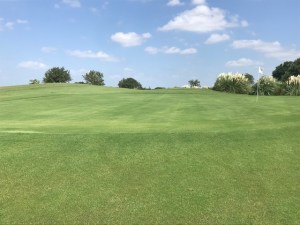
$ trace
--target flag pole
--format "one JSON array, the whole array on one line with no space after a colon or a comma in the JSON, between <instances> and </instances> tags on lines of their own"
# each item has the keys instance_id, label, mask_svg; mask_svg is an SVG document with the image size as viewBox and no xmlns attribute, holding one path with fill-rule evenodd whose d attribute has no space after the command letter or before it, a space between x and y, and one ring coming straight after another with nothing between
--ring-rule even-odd
<instances>
[{"instance_id":1,"label":"flag pole","mask_svg":"<svg viewBox=\"0 0 300 225\"><path fill-rule=\"evenodd\" d=\"M257 87L257 93L256 102L258 102L258 98L259 94L258 91L259 93L259 72L258 74Z\"/></svg>"},{"instance_id":2,"label":"flag pole","mask_svg":"<svg viewBox=\"0 0 300 225\"><path fill-rule=\"evenodd\" d=\"M259 90L259 83L260 75L263 75L263 69L259 66L258 70L258 74L257 87L257 93L256 102L258 102Z\"/></svg>"}]
</instances>

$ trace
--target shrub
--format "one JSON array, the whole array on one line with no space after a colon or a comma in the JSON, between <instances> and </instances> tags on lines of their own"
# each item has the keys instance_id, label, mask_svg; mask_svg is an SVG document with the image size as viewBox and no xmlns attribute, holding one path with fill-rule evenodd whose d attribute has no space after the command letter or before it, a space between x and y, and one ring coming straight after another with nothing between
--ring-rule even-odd
<instances>
[{"instance_id":1,"label":"shrub","mask_svg":"<svg viewBox=\"0 0 300 225\"><path fill-rule=\"evenodd\" d=\"M40 84L40 81L36 79L31 80L29 81L30 83L28 84Z\"/></svg>"},{"instance_id":2,"label":"shrub","mask_svg":"<svg viewBox=\"0 0 300 225\"><path fill-rule=\"evenodd\" d=\"M300 96L300 75L296 76L293 76L289 77L288 81L286 83L286 94L289 95L296 96Z\"/></svg>"},{"instance_id":3,"label":"shrub","mask_svg":"<svg viewBox=\"0 0 300 225\"><path fill-rule=\"evenodd\" d=\"M261 76L257 83L253 86L254 93L257 94L257 89L259 95L275 95L278 91L280 87L280 84L274 77L270 76ZM257 86L258 84L258 88Z\"/></svg>"},{"instance_id":4,"label":"shrub","mask_svg":"<svg viewBox=\"0 0 300 225\"><path fill-rule=\"evenodd\" d=\"M123 88L136 89L143 89L142 85L136 80L135 79L130 77L131 78L125 78L127 79L123 78L124 79L120 80L118 84L119 88Z\"/></svg>"},{"instance_id":5,"label":"shrub","mask_svg":"<svg viewBox=\"0 0 300 225\"><path fill-rule=\"evenodd\" d=\"M251 86L249 81L247 77L244 75L237 73L236 74L230 73L221 73L218 77L214 85L213 90L215 90L225 92L241 94L249 94L251 90Z\"/></svg>"}]
</instances>

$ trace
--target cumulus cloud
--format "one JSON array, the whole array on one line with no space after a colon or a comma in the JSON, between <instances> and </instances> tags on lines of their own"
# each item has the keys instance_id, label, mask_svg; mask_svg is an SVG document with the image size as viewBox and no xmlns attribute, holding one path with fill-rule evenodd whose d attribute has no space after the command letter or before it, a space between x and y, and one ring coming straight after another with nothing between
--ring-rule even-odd
<instances>
[{"instance_id":1,"label":"cumulus cloud","mask_svg":"<svg viewBox=\"0 0 300 225\"><path fill-rule=\"evenodd\" d=\"M173 47L164 47L160 48L150 47L146 47L145 50L148 53L153 55L158 53L171 54L176 54L185 55L196 54L198 52L197 49L193 48L179 49L181 48Z\"/></svg>"},{"instance_id":2,"label":"cumulus cloud","mask_svg":"<svg viewBox=\"0 0 300 225\"><path fill-rule=\"evenodd\" d=\"M245 21L240 21L237 16L230 16L228 19L225 11L221 9L212 7L205 5L205 1L194 0L194 4L197 6L190 10L186 10L171 20L165 25L159 28L160 31L166 31L177 30L193 32L204 33L224 30L228 28L237 27L242 27L247 26L248 23Z\"/></svg>"},{"instance_id":3,"label":"cumulus cloud","mask_svg":"<svg viewBox=\"0 0 300 225\"><path fill-rule=\"evenodd\" d=\"M29 69L45 69L49 67L45 64L38 61L22 61L24 62L20 62L18 65L19 67Z\"/></svg>"},{"instance_id":4,"label":"cumulus cloud","mask_svg":"<svg viewBox=\"0 0 300 225\"><path fill-rule=\"evenodd\" d=\"M81 7L81 3L80 0L64 0L61 2L71 7L76 8L80 8Z\"/></svg>"},{"instance_id":5,"label":"cumulus cloud","mask_svg":"<svg viewBox=\"0 0 300 225\"><path fill-rule=\"evenodd\" d=\"M232 60L227 62L226 65L226 66L231 67L240 67L247 66L260 65L263 63L256 61L254 61L250 59L246 58L241 58L237 60Z\"/></svg>"},{"instance_id":6,"label":"cumulus cloud","mask_svg":"<svg viewBox=\"0 0 300 225\"><path fill-rule=\"evenodd\" d=\"M111 40L112 40L120 44L124 47L129 47L138 46L145 42L147 39L151 38L151 34L149 33L138 34L134 32L125 33L121 32L117 32L111 36Z\"/></svg>"},{"instance_id":7,"label":"cumulus cloud","mask_svg":"<svg viewBox=\"0 0 300 225\"><path fill-rule=\"evenodd\" d=\"M294 49L287 49L281 46L281 45L278 41L272 42L267 42L257 39L259 40L237 40L232 43L232 47L236 49L250 49L259 52L263 53L265 56L278 59L283 61L286 60L293 60L296 58L300 57L300 51L298 51Z\"/></svg>"},{"instance_id":8,"label":"cumulus cloud","mask_svg":"<svg viewBox=\"0 0 300 225\"><path fill-rule=\"evenodd\" d=\"M205 41L205 44L213 44L229 40L230 38L230 36L226 34L211 34L209 38Z\"/></svg>"},{"instance_id":9,"label":"cumulus cloud","mask_svg":"<svg viewBox=\"0 0 300 225\"><path fill-rule=\"evenodd\" d=\"M175 6L184 5L182 4L184 3L179 0L169 0L167 4L169 6Z\"/></svg>"},{"instance_id":10,"label":"cumulus cloud","mask_svg":"<svg viewBox=\"0 0 300 225\"><path fill-rule=\"evenodd\" d=\"M89 58L100 59L104 61L108 61L113 62L119 61L118 59L106 53L101 51L95 52L94 52L90 50L83 51L77 50L69 50L71 51L67 51L67 53L68 55L80 58Z\"/></svg>"}]
</instances>

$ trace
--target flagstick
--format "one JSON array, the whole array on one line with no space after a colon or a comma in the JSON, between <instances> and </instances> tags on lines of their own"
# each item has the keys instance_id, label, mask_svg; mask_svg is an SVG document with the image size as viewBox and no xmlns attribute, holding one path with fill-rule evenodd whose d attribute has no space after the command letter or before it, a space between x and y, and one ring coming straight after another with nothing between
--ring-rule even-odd
<instances>
[{"instance_id":1,"label":"flagstick","mask_svg":"<svg viewBox=\"0 0 300 225\"><path fill-rule=\"evenodd\" d=\"M258 102L258 98L259 94L258 91L259 93L259 72L258 74L257 87L257 95L256 102Z\"/></svg>"},{"instance_id":2,"label":"flagstick","mask_svg":"<svg viewBox=\"0 0 300 225\"><path fill-rule=\"evenodd\" d=\"M256 102L258 102L259 90L259 84L260 74L263 75L263 69L259 66L258 70L258 74L257 87L257 95Z\"/></svg>"}]
</instances>

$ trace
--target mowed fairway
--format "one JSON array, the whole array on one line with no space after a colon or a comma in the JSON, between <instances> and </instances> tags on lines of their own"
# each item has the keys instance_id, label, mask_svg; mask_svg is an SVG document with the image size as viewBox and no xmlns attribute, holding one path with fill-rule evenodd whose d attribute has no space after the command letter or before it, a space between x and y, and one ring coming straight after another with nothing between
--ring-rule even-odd
<instances>
[{"instance_id":1,"label":"mowed fairway","mask_svg":"<svg viewBox=\"0 0 300 225\"><path fill-rule=\"evenodd\" d=\"M258 103L255 96L226 94L207 90L148 90L142 91L69 84L5 87L0 87L0 224L202 224L300 224L300 98L280 96L270 97L260 97Z\"/></svg>"}]
</instances>

